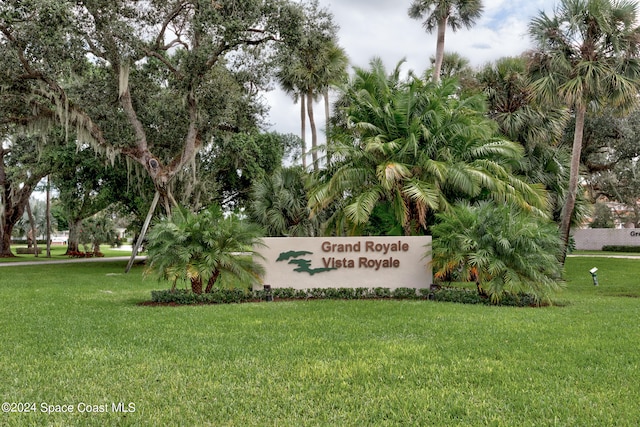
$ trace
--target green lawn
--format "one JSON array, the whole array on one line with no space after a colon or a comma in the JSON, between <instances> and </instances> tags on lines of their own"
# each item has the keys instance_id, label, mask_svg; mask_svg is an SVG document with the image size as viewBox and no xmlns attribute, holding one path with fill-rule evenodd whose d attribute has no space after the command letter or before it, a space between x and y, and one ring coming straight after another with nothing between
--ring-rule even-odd
<instances>
[{"instance_id":1,"label":"green lawn","mask_svg":"<svg viewBox=\"0 0 640 427\"><path fill-rule=\"evenodd\" d=\"M184 307L142 307L135 303L149 299L149 291L160 286L153 280L142 280L141 266L124 275L125 262L0 268L0 394L4 402L35 403L36 413L0 413L0 425L103 426L107 425L262 426L376 426L380 425L435 426L586 426L640 426L640 326L640 260L593 258L568 258L567 267L568 287L557 298L563 306L540 308L487 307L425 301L320 301ZM74 413L42 413L49 405L72 405ZM588 270L598 266L600 286L594 288ZM114 412L119 403L135 412ZM107 412L88 413L86 407Z\"/></svg>"},{"instance_id":2,"label":"green lawn","mask_svg":"<svg viewBox=\"0 0 640 427\"><path fill-rule=\"evenodd\" d=\"M67 245L61 246L59 245L51 246L51 257L49 258L45 256L46 249L46 245L40 245L37 247L43 252L36 257L32 254L17 254L16 249L20 247L26 247L26 245L12 245L12 251L16 256L12 258L0 258L0 263L11 263L29 261L44 261L70 259L66 254ZM102 245L101 250L105 257L112 257L131 256L131 250L120 249Z\"/></svg>"}]
</instances>

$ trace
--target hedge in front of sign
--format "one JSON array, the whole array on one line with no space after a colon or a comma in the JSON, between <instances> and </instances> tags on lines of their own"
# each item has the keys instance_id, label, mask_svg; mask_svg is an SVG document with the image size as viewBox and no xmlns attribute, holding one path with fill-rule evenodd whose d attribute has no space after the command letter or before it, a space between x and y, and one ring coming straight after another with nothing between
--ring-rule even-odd
<instances>
[{"instance_id":1,"label":"hedge in front of sign","mask_svg":"<svg viewBox=\"0 0 640 427\"><path fill-rule=\"evenodd\" d=\"M334 299L348 300L365 299L425 300L471 304L477 304L511 306L540 306L533 295L522 293L515 294L505 293L498 304L492 303L489 298L483 297L474 290L457 287L434 287L430 289L421 289L402 287L393 289L380 287L372 288L316 288L310 289L276 288L269 291L245 291L241 289L215 289L210 293L197 294L185 289L151 291L151 303L162 305L219 304L285 300Z\"/></svg>"}]
</instances>

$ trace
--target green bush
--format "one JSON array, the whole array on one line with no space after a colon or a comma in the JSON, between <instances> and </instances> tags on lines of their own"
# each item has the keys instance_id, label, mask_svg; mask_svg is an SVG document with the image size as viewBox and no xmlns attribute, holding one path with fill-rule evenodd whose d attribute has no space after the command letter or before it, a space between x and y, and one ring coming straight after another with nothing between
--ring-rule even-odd
<instances>
[{"instance_id":1,"label":"green bush","mask_svg":"<svg viewBox=\"0 0 640 427\"><path fill-rule=\"evenodd\" d=\"M591 228L614 228L615 224L614 219L611 208L606 204L601 202L597 202L594 206L593 219L592 223L588 226Z\"/></svg>"},{"instance_id":2,"label":"green bush","mask_svg":"<svg viewBox=\"0 0 640 427\"><path fill-rule=\"evenodd\" d=\"M377 298L390 298L391 296L391 290L388 288L377 287L372 290L372 297Z\"/></svg>"},{"instance_id":3,"label":"green bush","mask_svg":"<svg viewBox=\"0 0 640 427\"><path fill-rule=\"evenodd\" d=\"M635 253L640 252L640 246L624 245L605 245L602 247L602 251L617 252L628 252Z\"/></svg>"},{"instance_id":4,"label":"green bush","mask_svg":"<svg viewBox=\"0 0 640 427\"><path fill-rule=\"evenodd\" d=\"M419 298L415 288L400 287L395 289L394 289L391 294L392 298L397 299L415 299Z\"/></svg>"},{"instance_id":5,"label":"green bush","mask_svg":"<svg viewBox=\"0 0 640 427\"><path fill-rule=\"evenodd\" d=\"M301 300L312 299L340 299L344 300L367 299L428 300L469 304L478 304L525 307L539 305L535 295L526 293L516 293L504 292L498 303L482 297L474 290L457 287L440 287L420 289L401 287L392 290L388 288L316 288L300 290L289 288L276 288L271 290L272 299L297 299ZM197 294L188 289L162 290L151 291L151 301L155 303L183 305L196 304L225 304L267 300L267 291L261 290L247 292L241 289L231 289L217 288L209 293Z\"/></svg>"},{"instance_id":6,"label":"green bush","mask_svg":"<svg viewBox=\"0 0 640 427\"><path fill-rule=\"evenodd\" d=\"M446 302L452 302L470 304L484 304L489 302L489 298L482 298L476 291L462 288L441 288L433 291L433 298L435 301Z\"/></svg>"},{"instance_id":7,"label":"green bush","mask_svg":"<svg viewBox=\"0 0 640 427\"><path fill-rule=\"evenodd\" d=\"M306 292L302 296L299 291L293 288L276 288L272 290L272 294L274 298L288 299L301 298L306 298Z\"/></svg>"},{"instance_id":8,"label":"green bush","mask_svg":"<svg viewBox=\"0 0 640 427\"><path fill-rule=\"evenodd\" d=\"M544 300L563 286L562 277L562 266L558 260L561 253L562 245L557 230L557 225L548 219L514 205L490 203L484 200L473 205L463 201L448 211L437 214L438 223L432 227L433 243L431 252L434 277L442 281L475 282L496 302L505 294L524 292L536 295L539 300Z\"/></svg>"},{"instance_id":9,"label":"green bush","mask_svg":"<svg viewBox=\"0 0 640 427\"><path fill-rule=\"evenodd\" d=\"M151 301L157 303L170 303L182 305L195 304L222 304L246 302L255 297L253 294L247 293L240 289L216 289L209 293L199 294L195 293L190 290L181 289L169 290L159 290L151 292Z\"/></svg>"}]
</instances>

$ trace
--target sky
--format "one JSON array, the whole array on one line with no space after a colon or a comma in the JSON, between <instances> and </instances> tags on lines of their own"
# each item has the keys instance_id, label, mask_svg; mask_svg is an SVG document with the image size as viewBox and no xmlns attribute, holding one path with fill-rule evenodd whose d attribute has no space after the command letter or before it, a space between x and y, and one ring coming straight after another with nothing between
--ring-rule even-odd
<instances>
[{"instance_id":1,"label":"sky","mask_svg":"<svg viewBox=\"0 0 640 427\"><path fill-rule=\"evenodd\" d=\"M435 55L436 35L427 33L422 26L422 21L411 19L407 12L412 0L319 0L319 4L330 11L339 27L339 43L345 50L350 60L350 69L354 66L366 68L373 57L380 57L389 71L401 60L406 59L402 71L412 70L421 73L431 66L429 58ZM453 32L448 28L445 39L445 51L458 53L470 60L472 67L480 67L501 57L518 55L531 47L526 28L531 19L543 11L551 16L557 0L483 0L484 10L483 15L471 29ZM270 105L270 113L267 119L271 131L300 135L300 109L291 98L277 88L265 95L266 102ZM324 117L323 106L317 105L315 109L319 117ZM323 119L317 120L321 132ZM307 140L311 132L307 129Z\"/></svg>"}]
</instances>

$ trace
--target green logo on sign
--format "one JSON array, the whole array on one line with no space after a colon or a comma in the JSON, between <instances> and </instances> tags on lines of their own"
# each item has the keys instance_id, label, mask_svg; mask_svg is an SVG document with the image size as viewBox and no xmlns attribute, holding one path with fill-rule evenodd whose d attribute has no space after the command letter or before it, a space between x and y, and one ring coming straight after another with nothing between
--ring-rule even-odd
<instances>
[{"instance_id":1,"label":"green logo on sign","mask_svg":"<svg viewBox=\"0 0 640 427\"><path fill-rule=\"evenodd\" d=\"M313 252L305 251L288 251L280 253L276 261L276 262L288 260L288 264L292 264L297 266L293 271L301 273L307 273L311 275L337 269L324 267L316 268L311 268L312 261L308 259L297 259L300 257L313 254Z\"/></svg>"}]
</instances>

